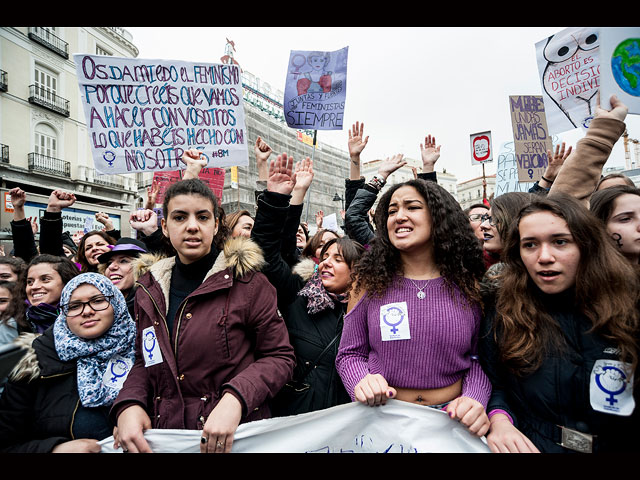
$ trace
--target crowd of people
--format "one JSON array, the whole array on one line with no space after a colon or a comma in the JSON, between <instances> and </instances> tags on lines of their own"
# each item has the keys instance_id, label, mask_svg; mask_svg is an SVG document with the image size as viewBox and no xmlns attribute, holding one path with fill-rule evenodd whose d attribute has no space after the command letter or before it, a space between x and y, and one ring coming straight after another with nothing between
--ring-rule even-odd
<instances>
[{"instance_id":1,"label":"crowd of people","mask_svg":"<svg viewBox=\"0 0 640 480\"><path fill-rule=\"evenodd\" d=\"M322 212L316 216L317 228L313 235L301 215L314 175L312 159L295 160L285 152L276 155L260 136L254 146L258 171L255 215L248 211L224 212L217 197L197 176L206 163L196 149L184 152L185 175L166 190L160 210L155 206L157 190L151 187L146 207L130 214L133 237L123 237L104 213L95 215L104 228L75 237L63 231L62 210L76 202L73 193L53 190L41 220L39 245L24 211L27 194L18 187L9 191L14 208L12 253L0 258L0 343L19 345L25 353L0 386L0 452L100 452L98 441L113 435L115 447L131 453L152 451L143 434L148 428L201 430L200 452L231 452L238 425L265 418L302 414L356 401L375 408L393 399L444 412L474 435L483 438L492 452L620 452L640 449L637 376L640 347L640 190L624 175L602 176L602 169L625 126L627 107L612 96L610 110L598 108L585 136L573 147L560 146L548 152L549 166L530 191L506 193L465 209L439 184L435 168L442 150L430 134L420 145L422 171L382 192L390 174L407 164L401 153L381 161L377 173L367 181L360 173L361 156L369 140L360 121L348 131L349 176L346 180L342 232L322 228Z\"/></svg>"}]
</instances>

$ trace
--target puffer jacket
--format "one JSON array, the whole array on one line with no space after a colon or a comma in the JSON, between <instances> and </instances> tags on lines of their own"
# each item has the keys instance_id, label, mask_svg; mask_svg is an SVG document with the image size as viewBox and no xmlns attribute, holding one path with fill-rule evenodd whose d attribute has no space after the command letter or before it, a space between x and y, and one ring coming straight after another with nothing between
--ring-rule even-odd
<instances>
[{"instance_id":1,"label":"puffer jacket","mask_svg":"<svg viewBox=\"0 0 640 480\"><path fill-rule=\"evenodd\" d=\"M284 322L277 308L276 292L259 270L263 262L260 248L249 239L239 237L228 240L201 285L184 300L178 309L171 337L166 322L169 300L169 290L175 257L162 258L151 254L143 255L134 263L135 275L140 275L136 283L135 319L137 324L136 361L111 411L114 421L125 408L136 404L142 406L150 416L153 428L174 429L202 429L207 418L222 396L228 391L239 400L243 408L241 423L270 417L268 402L291 377L295 359ZM152 331L160 349L153 351L146 339ZM159 363L150 363L147 358L152 352L162 357Z\"/></svg>"},{"instance_id":2,"label":"puffer jacket","mask_svg":"<svg viewBox=\"0 0 640 480\"><path fill-rule=\"evenodd\" d=\"M42 334L24 333L15 342L25 349L25 355L12 371L10 378L0 399L0 452L9 453L50 453L56 445L76 439L74 424L82 408L77 387L77 361L64 362L58 357L55 347L52 327ZM95 439L100 440L109 436L113 425L107 423L108 406L89 409L102 417L104 421L101 431L92 432Z\"/></svg>"}]
</instances>

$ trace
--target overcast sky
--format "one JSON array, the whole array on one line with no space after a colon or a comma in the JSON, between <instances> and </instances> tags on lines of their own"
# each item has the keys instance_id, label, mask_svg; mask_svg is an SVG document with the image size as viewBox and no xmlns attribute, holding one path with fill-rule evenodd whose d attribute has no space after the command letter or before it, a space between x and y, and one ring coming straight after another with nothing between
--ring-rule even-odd
<instances>
[{"instance_id":1,"label":"overcast sky","mask_svg":"<svg viewBox=\"0 0 640 480\"><path fill-rule=\"evenodd\" d=\"M486 165L486 174L495 173L495 162L500 144L513 140L508 95L542 95L534 44L567 27L320 27L297 28L277 27L125 27L132 35L141 58L219 63L225 52L226 38L235 42L235 58L243 68L283 92L290 50L334 51L348 46L347 91L343 131L318 131L318 140L346 150L349 128L357 121L364 122L369 142L362 156L363 161L388 157L398 153L416 159L420 156L419 147L427 134L433 135L441 146L441 157L436 167L455 174L459 182L482 175L481 167L471 165L469 135L491 130L494 149L494 163ZM624 166L624 152L622 138L616 145L607 166ZM626 123L631 138L640 138L640 115L628 115ZM572 146L584 135L583 130L574 130L559 136Z\"/></svg>"}]
</instances>

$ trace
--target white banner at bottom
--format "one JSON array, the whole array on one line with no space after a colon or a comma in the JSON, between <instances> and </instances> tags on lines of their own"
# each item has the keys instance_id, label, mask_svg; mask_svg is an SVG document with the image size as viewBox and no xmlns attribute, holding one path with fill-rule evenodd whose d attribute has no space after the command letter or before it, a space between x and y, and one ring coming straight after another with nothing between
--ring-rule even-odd
<instances>
[{"instance_id":1,"label":"white banner at bottom","mask_svg":"<svg viewBox=\"0 0 640 480\"><path fill-rule=\"evenodd\" d=\"M371 407L355 402L305 414L261 420L239 425L234 438L232 452L237 453L490 453L489 449L484 440L469 433L466 428L457 421L450 419L445 412L397 400L389 400L385 406ZM145 432L145 438L155 453L199 453L201 432L192 430L170 430L152 429ZM117 453L123 450L113 448L113 436L100 441L103 453Z\"/></svg>"}]
</instances>

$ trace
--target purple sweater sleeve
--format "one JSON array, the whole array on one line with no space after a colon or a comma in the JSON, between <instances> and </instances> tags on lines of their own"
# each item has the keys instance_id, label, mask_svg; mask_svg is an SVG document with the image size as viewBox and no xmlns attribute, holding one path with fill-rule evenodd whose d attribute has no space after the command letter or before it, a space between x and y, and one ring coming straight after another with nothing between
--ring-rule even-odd
<instances>
[{"instance_id":1,"label":"purple sweater sleeve","mask_svg":"<svg viewBox=\"0 0 640 480\"><path fill-rule=\"evenodd\" d=\"M369 356L368 333L366 302L366 293L351 311L345 315L343 328L339 350L336 359L336 367L346 389L352 400L355 400L354 391L355 387L369 372L368 358Z\"/></svg>"},{"instance_id":2,"label":"purple sweater sleeve","mask_svg":"<svg viewBox=\"0 0 640 480\"><path fill-rule=\"evenodd\" d=\"M481 315L481 309L476 309L476 329L472 340L471 365L463 380L462 391L462 396L467 396L481 403L486 408L491 394L492 386L488 377L483 370L480 364L477 352L478 334Z\"/></svg>"}]
</instances>

